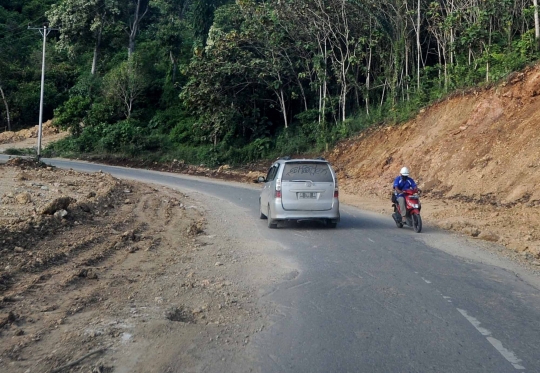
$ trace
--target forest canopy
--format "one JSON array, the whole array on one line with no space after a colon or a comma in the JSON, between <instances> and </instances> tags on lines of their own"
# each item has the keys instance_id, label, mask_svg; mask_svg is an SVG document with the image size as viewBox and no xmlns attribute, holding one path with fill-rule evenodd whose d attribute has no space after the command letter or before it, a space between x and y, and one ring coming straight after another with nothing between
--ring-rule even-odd
<instances>
[{"instance_id":1,"label":"forest canopy","mask_svg":"<svg viewBox=\"0 0 540 373\"><path fill-rule=\"evenodd\" d=\"M538 59L539 32L536 0L301 0L0 0L0 131L18 129L36 125L38 120L43 33L47 30L43 120L53 119L55 126L71 131L72 137L54 145L49 151L55 154L119 154L183 160L213 166L224 163L242 163L279 154L323 150L335 142L375 123L401 121L414 114L420 108L458 89L494 82Z\"/></svg>"}]
</instances>

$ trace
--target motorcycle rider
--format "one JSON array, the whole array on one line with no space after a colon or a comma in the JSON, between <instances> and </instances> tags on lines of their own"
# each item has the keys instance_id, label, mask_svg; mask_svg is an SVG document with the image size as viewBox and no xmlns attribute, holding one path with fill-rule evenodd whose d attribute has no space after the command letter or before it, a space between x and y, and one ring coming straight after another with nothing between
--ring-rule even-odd
<instances>
[{"instance_id":1,"label":"motorcycle rider","mask_svg":"<svg viewBox=\"0 0 540 373\"><path fill-rule=\"evenodd\" d=\"M402 167L400 171L400 175L396 177L393 184L393 188L397 197L397 201L399 205L400 209L401 215L402 220L405 220L406 214L405 198L403 195L403 191L413 189L413 190L418 188L415 182L409 175L410 173L408 167Z\"/></svg>"}]
</instances>

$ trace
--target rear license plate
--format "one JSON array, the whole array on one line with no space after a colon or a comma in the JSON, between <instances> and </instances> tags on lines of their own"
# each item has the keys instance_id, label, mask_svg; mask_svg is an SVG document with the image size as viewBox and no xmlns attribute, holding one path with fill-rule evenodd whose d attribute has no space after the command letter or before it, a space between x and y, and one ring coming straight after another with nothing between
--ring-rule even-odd
<instances>
[{"instance_id":1,"label":"rear license plate","mask_svg":"<svg viewBox=\"0 0 540 373\"><path fill-rule=\"evenodd\" d=\"M298 198L301 199L316 199L317 197L317 193L315 192L299 192L298 194Z\"/></svg>"}]
</instances>

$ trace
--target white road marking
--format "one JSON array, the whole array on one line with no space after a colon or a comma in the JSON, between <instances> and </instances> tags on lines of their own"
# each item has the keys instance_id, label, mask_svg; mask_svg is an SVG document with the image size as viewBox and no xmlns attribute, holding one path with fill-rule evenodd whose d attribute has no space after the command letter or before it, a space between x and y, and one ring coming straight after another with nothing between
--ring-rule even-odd
<instances>
[{"instance_id":1,"label":"white road marking","mask_svg":"<svg viewBox=\"0 0 540 373\"><path fill-rule=\"evenodd\" d=\"M431 284L431 281L428 280L423 277L422 278L427 284Z\"/></svg>"},{"instance_id":2,"label":"white road marking","mask_svg":"<svg viewBox=\"0 0 540 373\"><path fill-rule=\"evenodd\" d=\"M447 302L452 303L451 297L447 296L443 296L443 298L447 300Z\"/></svg>"},{"instance_id":3,"label":"white road marking","mask_svg":"<svg viewBox=\"0 0 540 373\"><path fill-rule=\"evenodd\" d=\"M362 272L373 278L377 279L379 277L377 277L370 273L364 270L361 270ZM360 275L359 277L361 277Z\"/></svg>"},{"instance_id":4,"label":"white road marking","mask_svg":"<svg viewBox=\"0 0 540 373\"><path fill-rule=\"evenodd\" d=\"M376 242L370 238L367 239L371 242L374 243Z\"/></svg>"},{"instance_id":5,"label":"white road marking","mask_svg":"<svg viewBox=\"0 0 540 373\"><path fill-rule=\"evenodd\" d=\"M468 313L464 310L457 308L458 311L487 339L498 352L518 370L525 370L526 368L519 364L523 361L518 358L513 352L505 348L502 344L502 342L490 336L493 334L488 330L484 328L480 327L480 321L473 317L467 314Z\"/></svg>"},{"instance_id":6,"label":"white road marking","mask_svg":"<svg viewBox=\"0 0 540 373\"><path fill-rule=\"evenodd\" d=\"M311 281L307 281L302 283L301 283L285 289L285 290L289 290L297 288L303 286L311 284Z\"/></svg>"}]
</instances>

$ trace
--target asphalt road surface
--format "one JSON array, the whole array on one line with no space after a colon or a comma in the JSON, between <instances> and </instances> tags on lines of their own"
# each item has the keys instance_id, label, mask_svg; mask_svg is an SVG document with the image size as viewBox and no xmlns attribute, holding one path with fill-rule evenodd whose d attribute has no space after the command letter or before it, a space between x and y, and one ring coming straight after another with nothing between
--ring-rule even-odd
<instances>
[{"instance_id":1,"label":"asphalt road surface","mask_svg":"<svg viewBox=\"0 0 540 373\"><path fill-rule=\"evenodd\" d=\"M282 245L286 256L298 269L297 275L285 282L270 286L260 294L260 302L273 302L279 311L273 317L272 324L254 337L241 357L221 369L225 371L300 372L540 372L540 283L538 276L458 236L437 230L426 224L421 235L409 229L397 229L391 218L341 205L342 219L335 230L316 223L287 223L273 230L267 229L265 220L260 220L261 229L253 233L253 242L272 240ZM258 188L234 183L216 182L198 178L70 161L43 159L54 166L90 172L102 170L117 177L187 189L230 201L231 205L251 212L254 219L258 219ZM0 155L0 161L8 159Z\"/></svg>"}]
</instances>

